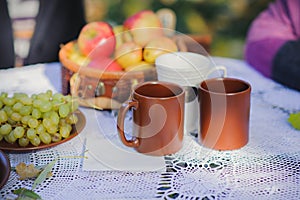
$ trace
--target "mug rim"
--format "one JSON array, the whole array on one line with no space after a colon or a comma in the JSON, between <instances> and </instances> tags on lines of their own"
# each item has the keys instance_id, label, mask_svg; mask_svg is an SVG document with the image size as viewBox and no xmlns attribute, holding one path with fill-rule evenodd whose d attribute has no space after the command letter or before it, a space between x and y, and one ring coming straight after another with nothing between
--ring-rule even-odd
<instances>
[{"instance_id":1,"label":"mug rim","mask_svg":"<svg viewBox=\"0 0 300 200\"><path fill-rule=\"evenodd\" d=\"M166 53L161 55L157 57L155 61L155 65L159 65L164 67L162 68L169 68L168 65L169 67L168 61L166 65L166 61L170 60L170 56L172 58L178 57L184 61L189 61L189 59L194 58L200 58L208 62L208 64L212 64L209 62L211 62L210 58L207 56L203 55L199 53L189 52L172 52L170 53ZM181 69L185 69L183 68L173 67L174 68ZM190 60L189 64L191 62ZM202 67L201 67L202 69L204 68ZM209 68L211 67L206 67Z\"/></svg>"},{"instance_id":2,"label":"mug rim","mask_svg":"<svg viewBox=\"0 0 300 200\"><path fill-rule=\"evenodd\" d=\"M156 60L159 59L160 61L163 57L167 57L175 55L175 56L179 56L184 58L183 55L193 56L197 56L207 59L210 57L203 55L202 54L193 52L182 51L180 52L172 52L163 54L159 56L158 56Z\"/></svg>"},{"instance_id":3,"label":"mug rim","mask_svg":"<svg viewBox=\"0 0 300 200\"><path fill-rule=\"evenodd\" d=\"M180 96L185 94L184 88L178 84L172 83L173 82L161 81L147 81L137 84L133 89L133 96L137 95L138 96L147 99L161 99L159 100L169 99L178 98ZM148 96L141 94L137 92L136 91L136 90L145 85L156 85L169 86L176 87L181 90L178 94L173 93L175 94L172 96L160 97Z\"/></svg>"},{"instance_id":4,"label":"mug rim","mask_svg":"<svg viewBox=\"0 0 300 200\"><path fill-rule=\"evenodd\" d=\"M220 95L224 95L229 96L236 95L244 93L247 93L249 90L251 93L251 84L246 81L238 78L224 77L218 77L216 78L212 78L204 80L199 84L199 89L205 92L212 94ZM206 83L212 82L216 82L216 81L220 82L231 81L237 82L242 84L246 86L246 88L242 90L230 92L222 92L212 91L203 87L203 84Z\"/></svg>"}]
</instances>

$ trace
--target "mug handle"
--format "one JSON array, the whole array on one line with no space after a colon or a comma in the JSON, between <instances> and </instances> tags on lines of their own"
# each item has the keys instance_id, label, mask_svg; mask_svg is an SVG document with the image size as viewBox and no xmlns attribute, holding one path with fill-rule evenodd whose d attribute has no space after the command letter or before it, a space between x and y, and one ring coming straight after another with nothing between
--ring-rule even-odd
<instances>
[{"instance_id":1,"label":"mug handle","mask_svg":"<svg viewBox=\"0 0 300 200\"><path fill-rule=\"evenodd\" d=\"M123 144L129 147L138 147L140 143L138 138L134 138L134 136L131 140L127 140L126 136L125 138L124 125L124 121L126 114L130 108L137 108L138 106L138 102L133 100L134 101L129 101L122 104L119 110L117 121L117 127L118 133L120 137Z\"/></svg>"},{"instance_id":2,"label":"mug handle","mask_svg":"<svg viewBox=\"0 0 300 200\"><path fill-rule=\"evenodd\" d=\"M221 77L226 77L227 75L227 70L225 66L217 65L219 66L216 66L207 73L206 78L212 73L216 71L220 71L218 70L223 71L223 76Z\"/></svg>"}]
</instances>

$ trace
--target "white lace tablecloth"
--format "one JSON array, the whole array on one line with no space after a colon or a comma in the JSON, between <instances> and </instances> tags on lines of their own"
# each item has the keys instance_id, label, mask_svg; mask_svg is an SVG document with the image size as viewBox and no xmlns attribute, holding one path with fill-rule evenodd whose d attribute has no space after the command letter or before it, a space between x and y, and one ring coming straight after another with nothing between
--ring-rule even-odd
<instances>
[{"instance_id":1,"label":"white lace tablecloth","mask_svg":"<svg viewBox=\"0 0 300 200\"><path fill-rule=\"evenodd\" d=\"M242 61L233 59L214 57L213 59L216 63L227 67L229 76L243 79L251 83L252 87L250 123L250 139L248 144L241 149L232 151L216 151L204 148L197 143L197 136L188 134L185 135L183 148L177 154L165 156L165 171L140 172L118 170L88 171L83 170L83 158L78 156L83 155L85 148L85 143L82 136L78 136L67 142L52 148L26 153L8 153L12 167L22 161L36 165L44 165L56 158L61 157L53 167L53 176L37 187L36 192L41 195L43 199L63 199L186 199L300 199L300 132L292 128L287 121L289 113L300 111L300 93L283 86L263 77ZM42 92L49 88L55 91L61 91L60 67L59 63L41 64L18 69L0 70L0 91L14 92L19 91L30 93ZM15 189L21 187L31 188L33 180L19 180L15 172L11 172L9 180L0 192L0 199L12 199L16 197L11 193ZM99 120L116 117L108 111L99 111ZM114 124L105 123L100 125L106 130L115 130ZM108 139L117 140L117 131L113 131ZM90 112L88 110L81 108L84 113Z\"/></svg>"}]
</instances>

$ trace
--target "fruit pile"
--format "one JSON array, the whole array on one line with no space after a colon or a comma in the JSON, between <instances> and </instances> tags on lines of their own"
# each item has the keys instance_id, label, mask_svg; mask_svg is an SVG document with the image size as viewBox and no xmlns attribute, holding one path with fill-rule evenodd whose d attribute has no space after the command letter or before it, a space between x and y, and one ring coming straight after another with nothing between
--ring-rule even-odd
<instances>
[{"instance_id":1,"label":"fruit pile","mask_svg":"<svg viewBox=\"0 0 300 200\"><path fill-rule=\"evenodd\" d=\"M170 38L166 36L159 17L152 10L143 10L127 18L122 25L112 26L106 22L91 22L85 25L82 29L77 40L73 45L70 52L68 54L68 58L72 61L81 66L85 66L108 71L121 71L142 70L152 68L156 58L160 55L166 53L178 51L178 48L175 42Z\"/></svg>"},{"instance_id":2,"label":"fruit pile","mask_svg":"<svg viewBox=\"0 0 300 200\"><path fill-rule=\"evenodd\" d=\"M30 96L24 93L15 93L10 97L7 93L3 92L0 95L0 141L4 140L9 143L17 143L21 146L26 148L30 143L34 146L38 146L42 143L49 144L52 142L58 142L70 136L72 129L72 125L77 123L78 119L77 115L74 113L78 108L78 103L69 95L64 96L60 93L53 94L51 90L44 93L34 94Z\"/></svg>"}]
</instances>

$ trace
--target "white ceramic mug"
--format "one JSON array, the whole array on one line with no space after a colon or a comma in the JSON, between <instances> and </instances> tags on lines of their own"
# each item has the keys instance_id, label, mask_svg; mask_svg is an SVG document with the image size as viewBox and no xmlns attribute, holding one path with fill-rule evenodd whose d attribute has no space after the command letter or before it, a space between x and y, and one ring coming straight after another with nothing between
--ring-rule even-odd
<instances>
[{"instance_id":1,"label":"white ceramic mug","mask_svg":"<svg viewBox=\"0 0 300 200\"><path fill-rule=\"evenodd\" d=\"M227 72L226 67L222 66L217 66L207 57L200 54L189 52L176 52L174 53L170 53L164 54L158 57L155 62L157 72L158 80L170 82L178 84L184 87L186 92L185 113L185 131L191 133L197 132L198 128L198 121L199 115L198 113L199 107L197 98L193 98L187 101L188 95L198 97L197 91L193 90L193 88L198 88L200 83L205 80L214 73L222 72L222 74L217 77L227 77ZM195 94L192 92L195 91Z\"/></svg>"},{"instance_id":2,"label":"white ceramic mug","mask_svg":"<svg viewBox=\"0 0 300 200\"><path fill-rule=\"evenodd\" d=\"M222 66L217 66L207 57L200 54L195 53L191 52L177 52L171 53L164 54L158 57L155 62L157 72L158 80L174 82L183 86L187 86L198 87L199 83L206 79L215 72L221 71L222 75L217 77L227 77L227 72L226 67Z\"/></svg>"}]
</instances>

